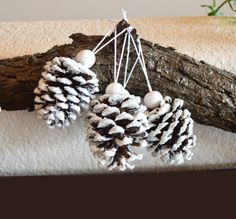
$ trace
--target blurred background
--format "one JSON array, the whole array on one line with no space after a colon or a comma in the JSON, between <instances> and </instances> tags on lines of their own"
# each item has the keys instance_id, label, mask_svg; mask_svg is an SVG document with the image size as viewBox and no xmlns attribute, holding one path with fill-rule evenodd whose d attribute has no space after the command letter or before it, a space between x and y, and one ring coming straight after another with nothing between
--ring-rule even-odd
<instances>
[{"instance_id":1,"label":"blurred background","mask_svg":"<svg viewBox=\"0 0 236 219\"><path fill-rule=\"evenodd\" d=\"M202 16L207 15L207 8L202 8L201 4L211 4L213 0L139 0L37 0L0 0L0 21L32 21L55 20L73 20L80 19L113 18L120 18L121 14L120 9L123 8L127 10L129 18L154 17L162 17L169 16L173 17L178 16ZM228 7L224 7L222 11L231 16L234 13Z\"/></svg>"}]
</instances>

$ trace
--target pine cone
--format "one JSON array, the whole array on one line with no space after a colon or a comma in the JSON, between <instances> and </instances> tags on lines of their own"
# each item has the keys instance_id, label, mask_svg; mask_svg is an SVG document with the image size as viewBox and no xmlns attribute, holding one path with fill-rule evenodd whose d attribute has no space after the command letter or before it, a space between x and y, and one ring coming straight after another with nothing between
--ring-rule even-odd
<instances>
[{"instance_id":1,"label":"pine cone","mask_svg":"<svg viewBox=\"0 0 236 219\"><path fill-rule=\"evenodd\" d=\"M49 127L53 128L55 126L61 127L67 126L76 119L78 114L80 114L81 110L86 109L91 99L93 94L99 91L98 86L98 80L95 73L81 64L77 62L72 59L63 57L56 57L51 61L46 63L44 67L45 71L42 73L42 77L39 82L38 87L34 90L35 96L35 109L38 113L41 118L45 119Z\"/></svg>"},{"instance_id":2,"label":"pine cone","mask_svg":"<svg viewBox=\"0 0 236 219\"><path fill-rule=\"evenodd\" d=\"M133 169L135 165L131 165L129 162L142 159L142 154L136 154L133 149L138 147L142 148L147 146L147 141L143 139L147 137L148 121L145 113L146 107L140 104L141 102L140 97L134 96L129 94L125 95L115 94L105 94L96 99L91 102L91 108L92 112L88 117L89 128L88 129L88 139L90 142L90 148L94 155L102 165L107 165L110 170L117 167L121 170L125 170L126 168Z\"/></svg>"},{"instance_id":3,"label":"pine cone","mask_svg":"<svg viewBox=\"0 0 236 219\"><path fill-rule=\"evenodd\" d=\"M165 97L161 103L159 107L147 113L150 127L148 131L149 135L148 134L147 140L149 144L149 150L153 150L153 156L159 155L162 161L172 164L180 164L184 162L184 159L190 160L193 154L190 149L195 146L196 137L193 133L193 121L190 112L186 109L182 109L183 104L183 100L177 98L173 100L169 97Z\"/></svg>"}]
</instances>

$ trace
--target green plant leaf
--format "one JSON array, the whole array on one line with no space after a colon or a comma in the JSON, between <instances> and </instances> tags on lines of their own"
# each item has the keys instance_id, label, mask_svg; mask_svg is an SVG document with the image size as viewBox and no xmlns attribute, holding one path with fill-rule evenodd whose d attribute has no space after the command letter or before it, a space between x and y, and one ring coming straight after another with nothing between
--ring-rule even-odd
<instances>
[{"instance_id":1,"label":"green plant leaf","mask_svg":"<svg viewBox=\"0 0 236 219\"><path fill-rule=\"evenodd\" d=\"M230 7L232 11L236 12L236 0L227 0L221 1L221 4L217 5L216 3L217 2L213 0L213 1L212 5L200 5L203 7L207 7L208 9L208 16L221 16L225 15L221 12L222 7L226 6L226 4Z\"/></svg>"},{"instance_id":2,"label":"green plant leaf","mask_svg":"<svg viewBox=\"0 0 236 219\"><path fill-rule=\"evenodd\" d=\"M218 11L214 14L217 16L224 16L223 12L219 11Z\"/></svg>"},{"instance_id":3,"label":"green plant leaf","mask_svg":"<svg viewBox=\"0 0 236 219\"><path fill-rule=\"evenodd\" d=\"M223 16L224 14L219 10L217 10L217 6L208 6L208 7L210 11L208 12L208 16Z\"/></svg>"},{"instance_id":4,"label":"green plant leaf","mask_svg":"<svg viewBox=\"0 0 236 219\"><path fill-rule=\"evenodd\" d=\"M212 11L208 13L208 16L224 16L224 14L220 11Z\"/></svg>"},{"instance_id":5,"label":"green plant leaf","mask_svg":"<svg viewBox=\"0 0 236 219\"><path fill-rule=\"evenodd\" d=\"M236 0L232 0L234 8L235 6L236 8Z\"/></svg>"}]
</instances>

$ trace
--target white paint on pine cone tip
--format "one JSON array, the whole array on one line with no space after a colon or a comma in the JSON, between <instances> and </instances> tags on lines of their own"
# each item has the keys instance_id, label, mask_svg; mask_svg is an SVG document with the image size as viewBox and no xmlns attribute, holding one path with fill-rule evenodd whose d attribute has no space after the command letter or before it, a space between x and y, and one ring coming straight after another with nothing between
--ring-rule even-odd
<instances>
[{"instance_id":1,"label":"white paint on pine cone tip","mask_svg":"<svg viewBox=\"0 0 236 219\"><path fill-rule=\"evenodd\" d=\"M85 49L87 50L82 50L76 55L75 60L88 68L92 67L94 64L96 60L95 54L90 50Z\"/></svg>"},{"instance_id":2,"label":"white paint on pine cone tip","mask_svg":"<svg viewBox=\"0 0 236 219\"><path fill-rule=\"evenodd\" d=\"M131 121L132 120L134 119L132 115L126 112L121 112L123 113L118 114L115 119L117 121L122 120L126 120L126 119Z\"/></svg>"},{"instance_id":3,"label":"white paint on pine cone tip","mask_svg":"<svg viewBox=\"0 0 236 219\"><path fill-rule=\"evenodd\" d=\"M108 134L119 134L117 133L122 134L126 131L120 126L116 125L115 125L115 126L111 128Z\"/></svg>"},{"instance_id":4,"label":"white paint on pine cone tip","mask_svg":"<svg viewBox=\"0 0 236 219\"><path fill-rule=\"evenodd\" d=\"M56 102L56 106L63 109L68 109L69 108L68 104L62 102L58 102L57 104Z\"/></svg>"},{"instance_id":5,"label":"white paint on pine cone tip","mask_svg":"<svg viewBox=\"0 0 236 219\"><path fill-rule=\"evenodd\" d=\"M47 91L47 85L45 84L45 80L41 78L38 83L38 86L40 90Z\"/></svg>"},{"instance_id":6,"label":"white paint on pine cone tip","mask_svg":"<svg viewBox=\"0 0 236 219\"><path fill-rule=\"evenodd\" d=\"M163 99L163 97L161 93L157 91L152 91L148 93L147 93L144 98L144 102L148 109L153 109L159 106L161 102Z\"/></svg>"},{"instance_id":7,"label":"white paint on pine cone tip","mask_svg":"<svg viewBox=\"0 0 236 219\"><path fill-rule=\"evenodd\" d=\"M45 80L50 81L54 81L55 82L56 81L56 77L49 73L45 72L43 72L42 75Z\"/></svg>"},{"instance_id":8,"label":"white paint on pine cone tip","mask_svg":"<svg viewBox=\"0 0 236 219\"><path fill-rule=\"evenodd\" d=\"M118 145L128 145L133 143L133 139L130 137L125 136L123 139L120 139L116 138L116 140L115 140Z\"/></svg>"},{"instance_id":9,"label":"white paint on pine cone tip","mask_svg":"<svg viewBox=\"0 0 236 219\"><path fill-rule=\"evenodd\" d=\"M66 85L71 85L72 84L71 80L70 80L67 78L59 78L58 76L57 81L59 82Z\"/></svg>"},{"instance_id":10,"label":"white paint on pine cone tip","mask_svg":"<svg viewBox=\"0 0 236 219\"><path fill-rule=\"evenodd\" d=\"M123 86L122 84L115 82L110 84L109 84L106 89L105 93L108 94L112 94L110 95L115 94L128 95L129 93Z\"/></svg>"}]
</instances>

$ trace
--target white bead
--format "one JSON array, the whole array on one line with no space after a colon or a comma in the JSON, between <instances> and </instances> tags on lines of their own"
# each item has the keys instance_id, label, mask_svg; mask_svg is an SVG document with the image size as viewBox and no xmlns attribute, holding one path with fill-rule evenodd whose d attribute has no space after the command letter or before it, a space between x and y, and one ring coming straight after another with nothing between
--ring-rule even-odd
<instances>
[{"instance_id":1,"label":"white bead","mask_svg":"<svg viewBox=\"0 0 236 219\"><path fill-rule=\"evenodd\" d=\"M147 93L144 98L144 102L148 109L153 109L159 106L159 105L163 99L163 97L161 93L157 91L152 91L148 93Z\"/></svg>"},{"instance_id":2,"label":"white bead","mask_svg":"<svg viewBox=\"0 0 236 219\"><path fill-rule=\"evenodd\" d=\"M106 89L105 93L108 94L119 94L126 95L130 93L124 88L122 84L114 82L114 83L109 84Z\"/></svg>"},{"instance_id":3,"label":"white bead","mask_svg":"<svg viewBox=\"0 0 236 219\"><path fill-rule=\"evenodd\" d=\"M76 55L75 60L88 68L92 67L94 65L96 58L94 53L90 50L82 50Z\"/></svg>"}]
</instances>

